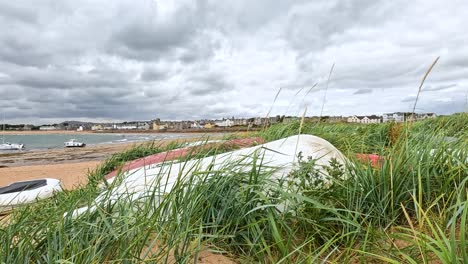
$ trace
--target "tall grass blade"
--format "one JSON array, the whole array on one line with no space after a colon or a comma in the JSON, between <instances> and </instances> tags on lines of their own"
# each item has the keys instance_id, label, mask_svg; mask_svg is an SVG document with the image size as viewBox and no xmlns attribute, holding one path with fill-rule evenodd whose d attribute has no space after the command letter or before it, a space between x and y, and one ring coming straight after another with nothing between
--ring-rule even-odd
<instances>
[{"instance_id":1,"label":"tall grass blade","mask_svg":"<svg viewBox=\"0 0 468 264\"><path fill-rule=\"evenodd\" d=\"M324 97L323 97L321 109L319 119L319 122L322 116L323 116L323 112L326 101L326 99L328 88L331 77L332 74L335 66L335 64L334 62L330 70L327 81L324 93Z\"/></svg>"},{"instance_id":2,"label":"tall grass blade","mask_svg":"<svg viewBox=\"0 0 468 264\"><path fill-rule=\"evenodd\" d=\"M415 111L416 107L419 97L421 91L425 81L428 76L432 70L433 68L440 58L440 56L438 56L430 66L423 77L423 78L418 89L417 95L415 99L415 101L412 112L412 120L415 120Z\"/></svg>"}]
</instances>

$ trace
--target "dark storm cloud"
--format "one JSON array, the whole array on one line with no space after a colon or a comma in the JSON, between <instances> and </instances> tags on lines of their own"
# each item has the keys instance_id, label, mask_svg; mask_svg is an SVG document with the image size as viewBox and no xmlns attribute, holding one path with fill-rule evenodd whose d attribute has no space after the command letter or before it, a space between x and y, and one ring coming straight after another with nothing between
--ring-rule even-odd
<instances>
[{"instance_id":1,"label":"dark storm cloud","mask_svg":"<svg viewBox=\"0 0 468 264\"><path fill-rule=\"evenodd\" d=\"M234 87L225 80L223 75L219 74L213 74L211 75L207 74L196 76L192 78L187 86L190 94L193 95L221 94L222 93L233 88Z\"/></svg>"},{"instance_id":2,"label":"dark storm cloud","mask_svg":"<svg viewBox=\"0 0 468 264\"><path fill-rule=\"evenodd\" d=\"M344 32L355 25L364 22L361 18L368 14L370 10L374 9L373 6L378 5L380 1L362 1L358 4L346 1L321 1L317 3L311 2L300 7L290 9L287 26L285 32L286 38L291 44L295 48L306 54L312 50L321 49L333 43L333 38Z\"/></svg>"},{"instance_id":3,"label":"dark storm cloud","mask_svg":"<svg viewBox=\"0 0 468 264\"><path fill-rule=\"evenodd\" d=\"M440 114L450 114L456 112L460 112L467 111L468 109L466 98L460 97L451 97L441 100L423 100L417 105L416 112L434 112Z\"/></svg>"},{"instance_id":4,"label":"dark storm cloud","mask_svg":"<svg viewBox=\"0 0 468 264\"><path fill-rule=\"evenodd\" d=\"M168 76L168 70L159 69L151 68L145 68L141 74L140 77L141 80L146 82L151 81L163 80L167 78Z\"/></svg>"},{"instance_id":5,"label":"dark storm cloud","mask_svg":"<svg viewBox=\"0 0 468 264\"><path fill-rule=\"evenodd\" d=\"M23 86L27 86L33 88L61 88L66 89L70 88L87 87L93 87L114 86L125 85L121 79L105 78L99 78L99 76L94 76L89 74L83 73L71 72L65 71L45 72L30 72L30 76L25 74L17 77L19 78L15 80L15 83Z\"/></svg>"},{"instance_id":6,"label":"dark storm cloud","mask_svg":"<svg viewBox=\"0 0 468 264\"><path fill-rule=\"evenodd\" d=\"M425 88L421 91L437 91L449 89L457 86L457 84L446 84L444 85L435 86L423 87Z\"/></svg>"},{"instance_id":7,"label":"dark storm cloud","mask_svg":"<svg viewBox=\"0 0 468 264\"><path fill-rule=\"evenodd\" d=\"M17 20L26 23L36 23L38 19L38 15L34 10L20 5L15 1L5 1L1 3L0 4L0 18L12 20Z\"/></svg>"},{"instance_id":8,"label":"dark storm cloud","mask_svg":"<svg viewBox=\"0 0 468 264\"><path fill-rule=\"evenodd\" d=\"M131 72L114 71L106 70L94 70L87 72L79 71L61 66L42 68L4 66L0 68L7 68L5 71L8 76L0 79L0 85L16 85L31 89L54 88L67 90L80 89L90 87L125 87L130 86L132 76Z\"/></svg>"},{"instance_id":9,"label":"dark storm cloud","mask_svg":"<svg viewBox=\"0 0 468 264\"><path fill-rule=\"evenodd\" d=\"M175 28L173 33L170 28L162 28L161 31L153 31L145 32L144 29L153 29L149 24L148 26L142 25L130 25L125 28L111 37L111 42L109 45L110 52L117 55L134 59L147 61L148 60L157 60L166 53L172 53L178 45L184 44L189 38L189 32L180 32Z\"/></svg>"},{"instance_id":10,"label":"dark storm cloud","mask_svg":"<svg viewBox=\"0 0 468 264\"><path fill-rule=\"evenodd\" d=\"M414 95L410 95L405 97L400 101L403 102L415 102L416 98L416 96Z\"/></svg>"},{"instance_id":11,"label":"dark storm cloud","mask_svg":"<svg viewBox=\"0 0 468 264\"><path fill-rule=\"evenodd\" d=\"M203 17L200 15L197 5L191 5L182 3L173 7L165 13L163 6L160 2L148 2L145 10L140 5L133 9L120 12L122 23L117 23L113 31L107 44L110 52L121 56L144 61L149 60L157 60L164 56L171 55L188 45L198 34Z\"/></svg>"},{"instance_id":12,"label":"dark storm cloud","mask_svg":"<svg viewBox=\"0 0 468 264\"><path fill-rule=\"evenodd\" d=\"M37 50L36 46L32 43L18 41L15 37L4 37L0 44L0 60L8 62L22 66L38 66L43 65L50 61L52 56L46 51Z\"/></svg>"},{"instance_id":13,"label":"dark storm cloud","mask_svg":"<svg viewBox=\"0 0 468 264\"><path fill-rule=\"evenodd\" d=\"M336 64L328 86L324 115L410 111L423 75L437 55L441 58L428 77L419 99L418 108L430 112L462 111L468 85L468 37L462 30L468 21L464 12L468 7L467 1L457 0L446 3L438 1L307 1L279 0L272 4L269 0L249 1L182 0L150 1L107 0L59 1L37 0L32 3L25 1L7 1L0 3L0 108L13 120L19 122L28 121L70 119L150 119L157 117L168 119L183 119L238 116L253 116L266 114L279 87L283 87L281 97L276 103L272 114L282 114L286 111L296 112L308 105L310 115L318 114L331 65ZM306 95L306 89L301 93L302 99L292 99L301 87L310 87L317 82L317 87Z\"/></svg>"},{"instance_id":14,"label":"dark storm cloud","mask_svg":"<svg viewBox=\"0 0 468 264\"><path fill-rule=\"evenodd\" d=\"M24 93L24 89L21 87L20 87L13 85L0 85L0 92L2 103L6 103L4 102L9 101L15 102L18 99L22 97Z\"/></svg>"},{"instance_id":15,"label":"dark storm cloud","mask_svg":"<svg viewBox=\"0 0 468 264\"><path fill-rule=\"evenodd\" d=\"M182 22L180 26L176 24L161 25L153 24L149 24L141 23L143 24L133 23L124 27L113 35L111 41L116 42L126 47L127 49L135 51L150 51L163 52L168 49L173 48L185 42L193 32L187 29L190 24L186 25Z\"/></svg>"},{"instance_id":16,"label":"dark storm cloud","mask_svg":"<svg viewBox=\"0 0 468 264\"><path fill-rule=\"evenodd\" d=\"M352 94L365 94L372 93L373 90L371 89L360 89L356 91Z\"/></svg>"}]
</instances>

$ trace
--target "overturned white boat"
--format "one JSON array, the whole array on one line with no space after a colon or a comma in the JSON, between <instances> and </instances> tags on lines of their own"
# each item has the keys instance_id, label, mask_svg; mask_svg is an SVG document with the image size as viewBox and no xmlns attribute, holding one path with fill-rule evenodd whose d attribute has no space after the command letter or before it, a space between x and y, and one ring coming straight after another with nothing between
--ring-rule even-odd
<instances>
[{"instance_id":1,"label":"overturned white boat","mask_svg":"<svg viewBox=\"0 0 468 264\"><path fill-rule=\"evenodd\" d=\"M24 144L8 143L9 142L0 144L0 150L21 150L25 148Z\"/></svg>"},{"instance_id":2,"label":"overturned white boat","mask_svg":"<svg viewBox=\"0 0 468 264\"><path fill-rule=\"evenodd\" d=\"M77 147L85 147L86 145L85 143L76 141L76 139L70 139L69 141L65 142L64 141L64 146L68 148Z\"/></svg>"},{"instance_id":3,"label":"overturned white boat","mask_svg":"<svg viewBox=\"0 0 468 264\"><path fill-rule=\"evenodd\" d=\"M120 200L136 200L153 195L162 196L166 193L170 192L177 181L184 181L185 176L190 175L195 172L220 170L227 164L242 163L240 170L248 171L254 166L262 164L275 169L271 180L282 178L290 173L298 164L298 155L315 160L314 168L320 171L325 183L328 176L325 166L329 166L333 160L345 166L346 161L344 155L326 140L312 135L298 135L256 146L200 159L171 163L172 162L154 164L130 170L120 176L110 179L110 183L115 182L111 188L104 190L95 200L92 208L84 207L77 209L73 212L74 218L85 212L91 212L103 203L114 203Z\"/></svg>"},{"instance_id":4,"label":"overturned white boat","mask_svg":"<svg viewBox=\"0 0 468 264\"><path fill-rule=\"evenodd\" d=\"M55 194L54 193L62 191L59 179L46 178L42 179L16 182L4 187L0 187L0 213L4 212L9 211L16 207L28 204L44 199L51 197Z\"/></svg>"}]
</instances>

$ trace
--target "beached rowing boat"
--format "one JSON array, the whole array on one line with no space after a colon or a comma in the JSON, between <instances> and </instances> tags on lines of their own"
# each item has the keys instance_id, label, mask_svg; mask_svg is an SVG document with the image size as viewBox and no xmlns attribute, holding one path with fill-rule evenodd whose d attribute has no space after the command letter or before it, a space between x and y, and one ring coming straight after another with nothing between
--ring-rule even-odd
<instances>
[{"instance_id":1,"label":"beached rowing boat","mask_svg":"<svg viewBox=\"0 0 468 264\"><path fill-rule=\"evenodd\" d=\"M60 181L56 179L47 178L45 179L41 179L28 181L24 181L16 182L4 187L0 187L0 214L7 212L11 210L16 207L28 204L44 199L48 198L54 195L54 193L62 191Z\"/></svg>"},{"instance_id":2,"label":"beached rowing boat","mask_svg":"<svg viewBox=\"0 0 468 264\"><path fill-rule=\"evenodd\" d=\"M254 166L262 164L275 169L271 175L272 179L280 179L288 175L298 164L298 155L315 160L314 168L321 172L324 182L327 182L328 174L324 167L329 165L332 160L345 165L346 161L344 155L326 140L312 135L298 135L256 146L216 155L211 157L180 162L165 162L152 164L129 170L123 174L121 180L117 181L96 198L92 207L84 207L77 209L73 212L74 218L86 212L93 212L99 205L116 203L121 200L130 201L136 201L152 195L160 197L169 192L178 181L182 181L194 172L209 171L222 171L227 164L238 164L239 170L248 171ZM254 157L262 157L257 159Z\"/></svg>"},{"instance_id":3,"label":"beached rowing boat","mask_svg":"<svg viewBox=\"0 0 468 264\"><path fill-rule=\"evenodd\" d=\"M235 139L224 141L204 141L192 142L186 145L186 147L176 149L164 152L151 155L138 159L125 163L123 166L115 169L111 172L106 175L105 178L108 183L112 183L116 176L120 173L124 173L128 171L163 162L171 161L186 157L191 154L195 154L197 150L204 148L214 147L213 143L220 143L219 147L236 148L249 147L264 143L263 139L259 137L249 138Z\"/></svg>"}]
</instances>

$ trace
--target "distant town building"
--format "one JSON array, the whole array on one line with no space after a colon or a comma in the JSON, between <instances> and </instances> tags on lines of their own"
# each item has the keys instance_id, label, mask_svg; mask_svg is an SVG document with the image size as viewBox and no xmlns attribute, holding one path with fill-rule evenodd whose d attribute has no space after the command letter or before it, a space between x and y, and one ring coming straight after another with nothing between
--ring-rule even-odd
<instances>
[{"instance_id":1,"label":"distant town building","mask_svg":"<svg viewBox=\"0 0 468 264\"><path fill-rule=\"evenodd\" d=\"M415 121L424 120L430 118L435 118L437 115L434 113L415 113L413 117L413 114L409 114L407 117L407 121Z\"/></svg>"},{"instance_id":2,"label":"distant town building","mask_svg":"<svg viewBox=\"0 0 468 264\"><path fill-rule=\"evenodd\" d=\"M95 125L94 124L91 128L91 130L95 131L104 130L104 129L103 125L99 124Z\"/></svg>"},{"instance_id":3,"label":"distant town building","mask_svg":"<svg viewBox=\"0 0 468 264\"><path fill-rule=\"evenodd\" d=\"M179 130L189 129L191 126L191 122L189 121L178 121L173 123L174 129Z\"/></svg>"},{"instance_id":4,"label":"distant town building","mask_svg":"<svg viewBox=\"0 0 468 264\"><path fill-rule=\"evenodd\" d=\"M342 116L329 116L326 120L327 122L334 123L338 123L346 121L346 119Z\"/></svg>"},{"instance_id":5,"label":"distant town building","mask_svg":"<svg viewBox=\"0 0 468 264\"><path fill-rule=\"evenodd\" d=\"M381 123L381 117L375 115L365 116L359 116L353 115L355 116L348 117L347 120L348 123L353 123L370 124Z\"/></svg>"},{"instance_id":6,"label":"distant town building","mask_svg":"<svg viewBox=\"0 0 468 264\"><path fill-rule=\"evenodd\" d=\"M41 126L39 129L39 130L43 131L47 131L56 130L58 129L54 126Z\"/></svg>"},{"instance_id":7,"label":"distant town building","mask_svg":"<svg viewBox=\"0 0 468 264\"><path fill-rule=\"evenodd\" d=\"M219 121L215 123L216 126L221 127L232 127L234 125L234 121L233 121L229 119L226 119Z\"/></svg>"},{"instance_id":8,"label":"distant town building","mask_svg":"<svg viewBox=\"0 0 468 264\"><path fill-rule=\"evenodd\" d=\"M76 130L76 131L80 132L78 131L83 131L84 130L83 126L79 126Z\"/></svg>"},{"instance_id":9,"label":"distant town building","mask_svg":"<svg viewBox=\"0 0 468 264\"><path fill-rule=\"evenodd\" d=\"M201 123L195 121L195 122L192 123L190 127L190 128L199 129L204 128L204 126L200 124Z\"/></svg>"},{"instance_id":10,"label":"distant town building","mask_svg":"<svg viewBox=\"0 0 468 264\"><path fill-rule=\"evenodd\" d=\"M152 129L155 130L165 130L167 129L167 125L163 124L162 124L159 122L154 121L152 125Z\"/></svg>"},{"instance_id":11,"label":"distant town building","mask_svg":"<svg viewBox=\"0 0 468 264\"><path fill-rule=\"evenodd\" d=\"M348 117L347 120L348 123L360 123L360 119L361 120L358 116L354 115L355 116Z\"/></svg>"},{"instance_id":12,"label":"distant town building","mask_svg":"<svg viewBox=\"0 0 468 264\"><path fill-rule=\"evenodd\" d=\"M28 131L32 130L33 126L34 125L24 125L23 128L24 131Z\"/></svg>"},{"instance_id":13,"label":"distant town building","mask_svg":"<svg viewBox=\"0 0 468 264\"><path fill-rule=\"evenodd\" d=\"M400 112L396 112L394 113L384 113L383 116L382 114L383 122L402 122L406 121L406 115L407 117L409 113Z\"/></svg>"},{"instance_id":14,"label":"distant town building","mask_svg":"<svg viewBox=\"0 0 468 264\"><path fill-rule=\"evenodd\" d=\"M233 119L233 125L236 126L247 126L248 124L248 123L247 119L243 118L236 118L238 119Z\"/></svg>"},{"instance_id":15,"label":"distant town building","mask_svg":"<svg viewBox=\"0 0 468 264\"><path fill-rule=\"evenodd\" d=\"M276 117L265 118L259 117L255 117L253 121L253 125L258 126L264 126L269 124L276 123L277 121Z\"/></svg>"},{"instance_id":16,"label":"distant town building","mask_svg":"<svg viewBox=\"0 0 468 264\"><path fill-rule=\"evenodd\" d=\"M114 124L113 127L114 129L119 130L136 130L137 128L137 126L136 125L128 124Z\"/></svg>"},{"instance_id":17,"label":"distant town building","mask_svg":"<svg viewBox=\"0 0 468 264\"><path fill-rule=\"evenodd\" d=\"M430 118L433 118L437 116L435 113L415 113L413 118L413 113L407 112L396 112L392 113L386 113L382 115L383 118L383 122L396 122L415 121L422 120Z\"/></svg>"},{"instance_id":18,"label":"distant town building","mask_svg":"<svg viewBox=\"0 0 468 264\"><path fill-rule=\"evenodd\" d=\"M150 128L150 124L147 122L138 122L136 123L137 129L142 130L149 130Z\"/></svg>"},{"instance_id":19,"label":"distant town building","mask_svg":"<svg viewBox=\"0 0 468 264\"><path fill-rule=\"evenodd\" d=\"M371 115L369 116L365 116L361 121L361 123L367 124L380 123L381 123L382 119L381 117L375 115Z\"/></svg>"},{"instance_id":20,"label":"distant town building","mask_svg":"<svg viewBox=\"0 0 468 264\"><path fill-rule=\"evenodd\" d=\"M162 124L160 119L158 118L152 121L152 129L155 130L163 130L167 129L167 126L164 124Z\"/></svg>"},{"instance_id":21,"label":"distant town building","mask_svg":"<svg viewBox=\"0 0 468 264\"><path fill-rule=\"evenodd\" d=\"M206 122L208 123L205 123L204 128L209 129L213 128L216 126L212 123L210 122Z\"/></svg>"}]
</instances>

